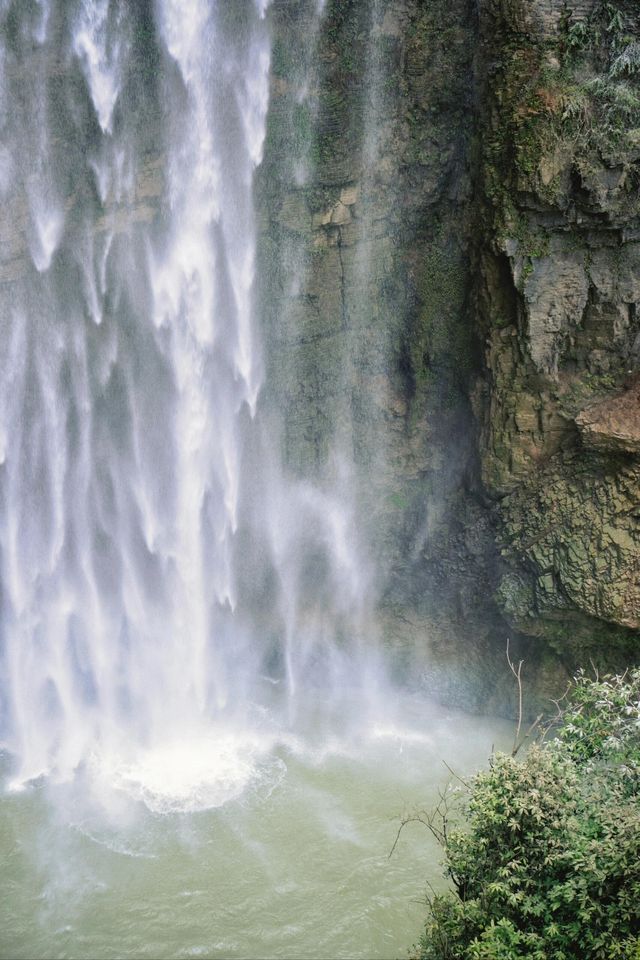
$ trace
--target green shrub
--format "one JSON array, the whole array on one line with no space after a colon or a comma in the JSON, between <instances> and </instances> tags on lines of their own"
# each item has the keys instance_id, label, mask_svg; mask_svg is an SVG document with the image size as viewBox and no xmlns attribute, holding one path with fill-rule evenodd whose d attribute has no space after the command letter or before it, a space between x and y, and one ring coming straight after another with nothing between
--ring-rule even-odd
<instances>
[{"instance_id":1,"label":"green shrub","mask_svg":"<svg viewBox=\"0 0 640 960\"><path fill-rule=\"evenodd\" d=\"M456 891L429 900L430 914L416 954L423 960L575 960L640 958L640 668L621 676L592 681L579 675L555 731L554 739L534 745L523 759L495 754L487 771L476 774L463 798L464 829L451 829L450 811L443 813L436 831L444 845L446 870Z\"/></svg>"},{"instance_id":2,"label":"green shrub","mask_svg":"<svg viewBox=\"0 0 640 960\"><path fill-rule=\"evenodd\" d=\"M640 72L640 42L634 40L625 46L612 63L610 70L611 77L628 76L633 76Z\"/></svg>"}]
</instances>

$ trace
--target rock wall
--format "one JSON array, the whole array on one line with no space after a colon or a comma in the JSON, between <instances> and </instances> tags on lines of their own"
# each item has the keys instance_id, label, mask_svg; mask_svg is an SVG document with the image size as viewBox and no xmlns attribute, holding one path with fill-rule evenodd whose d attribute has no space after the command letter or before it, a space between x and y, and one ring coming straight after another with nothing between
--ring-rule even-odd
<instances>
[{"instance_id":1,"label":"rock wall","mask_svg":"<svg viewBox=\"0 0 640 960\"><path fill-rule=\"evenodd\" d=\"M284 419L283 456L290 469L340 483L340 459L355 465L349 477L366 541L378 563L381 617L400 674L448 698L481 707L494 695L496 674L503 671L506 628L492 597L497 548L479 479L477 431L468 388L480 371L480 339L473 321L473 264L477 211L473 192L480 147L472 118L479 112L476 70L478 23L474 0L391 0L366 3L329 0L320 19L315 5L276 0L273 6L274 54L270 123L259 192L263 229L261 276L270 282L262 291L272 404ZM292 53L301 34L316 54ZM299 282L287 286L293 272Z\"/></svg>"},{"instance_id":2,"label":"rock wall","mask_svg":"<svg viewBox=\"0 0 640 960\"><path fill-rule=\"evenodd\" d=\"M640 189L640 16L635 3L584 0L580 4L486 2L481 15L486 83L483 182L486 230L479 266L478 319L486 338L485 368L475 390L476 407L481 425L480 449L484 489L494 498L497 538L507 565L495 594L502 612L513 628L546 640L570 669L590 658L609 668L637 658L640 647L640 464L638 460L640 320Z\"/></svg>"},{"instance_id":3,"label":"rock wall","mask_svg":"<svg viewBox=\"0 0 640 960\"><path fill-rule=\"evenodd\" d=\"M270 123L260 190L265 314L272 403L284 418L282 452L291 469L340 482L340 451L356 468L350 478L367 538L379 560L382 619L400 671L423 687L474 708L505 707L511 685L504 653L508 635L541 696L561 688L568 673L590 658L613 667L637 656L639 644L638 409L640 234L640 129L638 17L634 2L539 0L370 0L328 0L321 18L316 4L273 0L274 53Z\"/></svg>"}]
</instances>

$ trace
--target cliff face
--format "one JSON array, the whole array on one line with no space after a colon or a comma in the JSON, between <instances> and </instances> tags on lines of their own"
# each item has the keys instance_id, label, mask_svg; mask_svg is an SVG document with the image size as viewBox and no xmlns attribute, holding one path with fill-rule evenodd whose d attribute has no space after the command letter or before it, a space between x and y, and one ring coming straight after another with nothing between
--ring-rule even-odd
<instances>
[{"instance_id":1,"label":"cliff face","mask_svg":"<svg viewBox=\"0 0 640 960\"><path fill-rule=\"evenodd\" d=\"M640 295L640 20L636 3L584 1L568 10L562 3L487 3L482 14L488 95L485 116L483 184L489 232L480 257L479 319L486 337L485 370L475 390L481 427L480 446L483 486L496 501L497 537L508 566L495 593L502 612L515 629L546 639L570 667L590 656L608 665L620 664L637 649L640 624L640 465L638 461L640 322L637 306Z\"/></svg>"},{"instance_id":2,"label":"cliff face","mask_svg":"<svg viewBox=\"0 0 640 960\"><path fill-rule=\"evenodd\" d=\"M263 276L272 282L263 292L271 401L284 418L283 457L291 469L340 483L341 459L352 465L349 482L364 535L377 561L384 630L399 670L419 682L455 693L461 645L465 643L465 670L484 697L496 665L487 655L497 620L488 577L496 551L489 515L478 501L476 428L468 388L479 369L479 339L472 320L473 172L477 141L472 119L476 111L475 53L478 25L472 0L393 0L368 3L328 0L322 18L316 16L317 4L276 0L273 6L274 52L270 123L259 192L263 227ZM296 51L300 35L314 51L307 60ZM499 657L504 658L504 623L500 622Z\"/></svg>"},{"instance_id":3,"label":"cliff face","mask_svg":"<svg viewBox=\"0 0 640 960\"><path fill-rule=\"evenodd\" d=\"M504 703L504 645L509 634L544 690L590 656L602 664L617 665L637 652L640 626L638 399L640 264L640 31L634 2L535 0L328 2L320 19L316 5L274 0L272 106L261 186L265 315L272 402L284 415L283 453L291 468L338 480L338 450L356 465L351 479L364 529L387 574L380 585L387 638L409 676L466 704ZM308 59L296 52L300 36L307 37ZM287 287L292 268L299 283Z\"/></svg>"}]
</instances>

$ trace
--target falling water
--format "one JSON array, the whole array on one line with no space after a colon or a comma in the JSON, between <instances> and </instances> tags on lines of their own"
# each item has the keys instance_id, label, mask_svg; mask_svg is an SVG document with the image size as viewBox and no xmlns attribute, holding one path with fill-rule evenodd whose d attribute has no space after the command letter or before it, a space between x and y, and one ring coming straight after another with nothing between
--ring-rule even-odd
<instances>
[{"instance_id":1,"label":"falling water","mask_svg":"<svg viewBox=\"0 0 640 960\"><path fill-rule=\"evenodd\" d=\"M42 0L24 7L6 2L0 7L2 88L0 174L8 255L2 265L2 336L0 518L2 593L2 721L6 747L17 760L15 786L49 773L65 779L84 762L97 764L153 793L201 787L211 765L224 780L233 780L231 730L251 726L275 706L284 724L293 723L310 685L323 686L330 701L367 686L373 655L365 655L368 573L356 550L352 514L345 504L309 482L285 478L261 406L263 367L255 291L256 237L252 191L264 144L270 57L267 0L158 0L154 5L102 0ZM183 770L187 784L167 786L166 769Z\"/></svg>"},{"instance_id":2,"label":"falling water","mask_svg":"<svg viewBox=\"0 0 640 960\"><path fill-rule=\"evenodd\" d=\"M314 276L308 237L289 230L270 265L259 240L264 184L297 207L322 179L316 163L323 116L323 46L340 3L235 0L0 0L0 861L0 957L387 957L401 954L419 933L423 910L413 905L425 882L442 883L432 838L401 838L395 857L388 859L402 812L433 800L448 776L440 755L469 771L495 740L495 725L452 715L392 687L377 637L374 526L386 537L377 504L392 467L371 382L387 396L387 316L377 304L388 243L378 232L394 173L381 159L390 142L392 108L382 66L393 23L382 0L354 7L369 53L358 171L329 155L336 195L328 211L314 208L335 273L350 281L326 300L315 295L332 270ZM326 382L310 406L324 432L322 457L297 458L283 448L289 421L272 376L279 349L294 401L304 406L307 372ZM298 325L310 322L302 306L316 297L320 329L333 338L325 356L301 349ZM304 51L284 51L289 74L277 74L278 16L304 39ZM284 147L265 151L267 120L278 113ZM272 266L282 300L276 319L269 296ZM354 389L365 405L368 423L353 420ZM369 351L369 379L359 380L358 362ZM329 124L335 133L344 119L343 102ZM356 464L356 440L368 455ZM308 411L295 411L304 433Z\"/></svg>"}]
</instances>

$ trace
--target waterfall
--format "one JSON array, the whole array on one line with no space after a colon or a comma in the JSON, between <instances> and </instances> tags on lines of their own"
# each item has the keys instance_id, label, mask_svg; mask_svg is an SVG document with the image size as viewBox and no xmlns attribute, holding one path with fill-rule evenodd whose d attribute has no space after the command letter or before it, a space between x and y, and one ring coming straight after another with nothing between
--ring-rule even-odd
<instances>
[{"instance_id":1,"label":"waterfall","mask_svg":"<svg viewBox=\"0 0 640 960\"><path fill-rule=\"evenodd\" d=\"M253 199L254 175L262 159L268 103L270 52L268 0L162 0L129 4L122 0L40 0L32 5L0 4L0 189L5 214L0 272L2 308L0 426L1 721L4 746L15 759L16 786L46 774L68 779L78 767L102 757L131 774L135 763L148 774L152 791L191 745L198 752L191 774L201 781L207 753L216 757L223 778L229 775L227 724L254 724L273 708L291 726L313 685L346 700L376 672L369 641L369 573L356 548L354 509L324 486L287 476L275 448L273 417L263 413L264 360L256 290L257 235Z\"/></svg>"}]
</instances>

